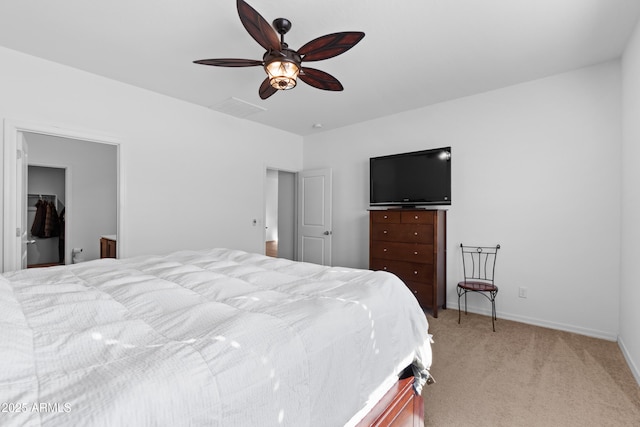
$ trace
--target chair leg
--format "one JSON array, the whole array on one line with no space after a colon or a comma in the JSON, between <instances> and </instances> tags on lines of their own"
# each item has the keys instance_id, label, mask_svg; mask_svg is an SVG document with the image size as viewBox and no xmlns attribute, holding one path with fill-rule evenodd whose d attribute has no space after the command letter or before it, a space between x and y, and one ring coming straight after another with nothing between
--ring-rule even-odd
<instances>
[{"instance_id":1,"label":"chair leg","mask_svg":"<svg viewBox=\"0 0 640 427\"><path fill-rule=\"evenodd\" d=\"M467 292L469 292L465 290L464 296L465 300L465 315L468 314L467 309Z\"/></svg>"},{"instance_id":2,"label":"chair leg","mask_svg":"<svg viewBox=\"0 0 640 427\"><path fill-rule=\"evenodd\" d=\"M460 304L461 292L460 287L457 287L458 301L458 309L459 315L458 324L460 324L461 320L461 308Z\"/></svg>"},{"instance_id":3,"label":"chair leg","mask_svg":"<svg viewBox=\"0 0 640 427\"><path fill-rule=\"evenodd\" d=\"M492 292L490 293L491 295L492 313L492 322L493 332L495 332L495 322L497 319L497 315L495 305L495 300L497 293L498 292Z\"/></svg>"},{"instance_id":4,"label":"chair leg","mask_svg":"<svg viewBox=\"0 0 640 427\"><path fill-rule=\"evenodd\" d=\"M492 324L493 332L495 332L495 319L496 321L495 312L495 302L492 298Z\"/></svg>"}]
</instances>

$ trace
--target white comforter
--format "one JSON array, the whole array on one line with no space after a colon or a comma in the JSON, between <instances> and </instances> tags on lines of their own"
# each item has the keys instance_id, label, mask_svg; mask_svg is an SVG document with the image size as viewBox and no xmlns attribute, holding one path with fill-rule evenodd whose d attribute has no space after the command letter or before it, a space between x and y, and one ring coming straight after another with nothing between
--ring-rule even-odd
<instances>
[{"instance_id":1,"label":"white comforter","mask_svg":"<svg viewBox=\"0 0 640 427\"><path fill-rule=\"evenodd\" d=\"M52 268L27 270L0 275L0 425L69 426L342 426L366 405L375 388L411 362L425 375L431 359L426 317L413 296L399 279L388 273L297 263L234 250L218 249L118 260L106 259Z\"/></svg>"}]
</instances>

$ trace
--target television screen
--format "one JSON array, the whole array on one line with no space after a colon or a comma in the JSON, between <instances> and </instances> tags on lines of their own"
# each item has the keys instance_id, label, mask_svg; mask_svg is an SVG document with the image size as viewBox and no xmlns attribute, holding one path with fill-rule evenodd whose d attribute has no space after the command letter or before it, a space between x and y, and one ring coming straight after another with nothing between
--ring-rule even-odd
<instances>
[{"instance_id":1,"label":"television screen","mask_svg":"<svg viewBox=\"0 0 640 427\"><path fill-rule=\"evenodd\" d=\"M451 146L441 148L370 158L370 205L386 206L451 205Z\"/></svg>"}]
</instances>

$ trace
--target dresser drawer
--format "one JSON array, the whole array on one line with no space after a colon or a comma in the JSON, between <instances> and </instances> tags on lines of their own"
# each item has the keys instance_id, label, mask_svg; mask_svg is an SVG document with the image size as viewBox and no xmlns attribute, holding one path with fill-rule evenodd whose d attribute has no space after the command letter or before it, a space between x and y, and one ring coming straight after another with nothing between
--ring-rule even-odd
<instances>
[{"instance_id":1,"label":"dresser drawer","mask_svg":"<svg viewBox=\"0 0 640 427\"><path fill-rule=\"evenodd\" d=\"M400 211L401 216L400 220L402 223L413 224L434 224L434 211Z\"/></svg>"},{"instance_id":2,"label":"dresser drawer","mask_svg":"<svg viewBox=\"0 0 640 427\"><path fill-rule=\"evenodd\" d=\"M404 282L414 295L418 301L421 306L433 307L434 303L434 292L433 285L429 284L414 282Z\"/></svg>"},{"instance_id":3,"label":"dresser drawer","mask_svg":"<svg viewBox=\"0 0 640 427\"><path fill-rule=\"evenodd\" d=\"M371 241L370 252L370 256L373 258L377 258L433 264L434 257L432 244L426 244L410 243L383 241Z\"/></svg>"},{"instance_id":4,"label":"dresser drawer","mask_svg":"<svg viewBox=\"0 0 640 427\"><path fill-rule=\"evenodd\" d=\"M375 227L370 231L372 240L401 242L416 243L422 243L424 244L433 243L433 227L429 225L415 224L382 224Z\"/></svg>"},{"instance_id":5,"label":"dresser drawer","mask_svg":"<svg viewBox=\"0 0 640 427\"><path fill-rule=\"evenodd\" d=\"M390 260L386 259L372 258L370 264L370 268L373 270L381 270L393 273L406 283L407 282L419 282L432 284L434 269L433 264L424 264L404 261Z\"/></svg>"},{"instance_id":6,"label":"dresser drawer","mask_svg":"<svg viewBox=\"0 0 640 427\"><path fill-rule=\"evenodd\" d=\"M401 223L401 211L370 211L370 218L373 223Z\"/></svg>"}]
</instances>

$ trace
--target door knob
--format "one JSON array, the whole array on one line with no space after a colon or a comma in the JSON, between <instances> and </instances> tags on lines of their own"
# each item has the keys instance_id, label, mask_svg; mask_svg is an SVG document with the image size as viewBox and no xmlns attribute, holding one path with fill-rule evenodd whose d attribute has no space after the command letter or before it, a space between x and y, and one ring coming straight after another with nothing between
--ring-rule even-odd
<instances>
[{"instance_id":1,"label":"door knob","mask_svg":"<svg viewBox=\"0 0 640 427\"><path fill-rule=\"evenodd\" d=\"M27 239L26 244L35 244L36 242L36 240L35 240L31 239L33 240L28 240Z\"/></svg>"},{"instance_id":2,"label":"door knob","mask_svg":"<svg viewBox=\"0 0 640 427\"><path fill-rule=\"evenodd\" d=\"M329 235L333 234L332 233L331 231L324 231L324 232L323 234L328 236Z\"/></svg>"}]
</instances>

